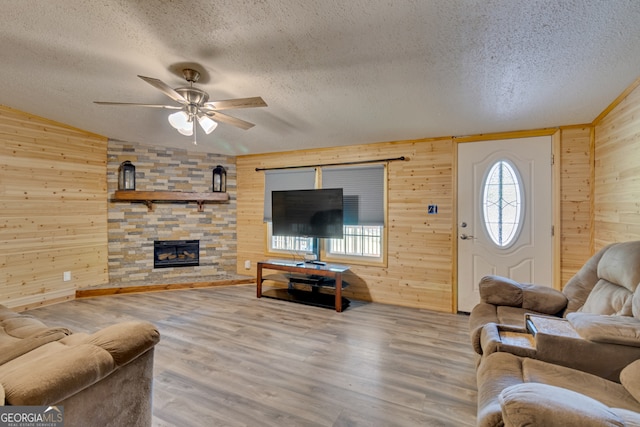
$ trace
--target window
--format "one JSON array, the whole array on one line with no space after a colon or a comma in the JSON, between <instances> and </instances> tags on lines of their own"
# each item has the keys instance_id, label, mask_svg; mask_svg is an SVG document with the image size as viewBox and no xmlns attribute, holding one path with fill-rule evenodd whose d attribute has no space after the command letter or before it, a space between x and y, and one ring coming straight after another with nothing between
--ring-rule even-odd
<instances>
[{"instance_id":1,"label":"window","mask_svg":"<svg viewBox=\"0 0 640 427\"><path fill-rule=\"evenodd\" d=\"M327 252L332 255L355 256L376 258L380 258L382 254L382 236L383 226L348 225L344 225L344 239L330 239Z\"/></svg>"},{"instance_id":2,"label":"window","mask_svg":"<svg viewBox=\"0 0 640 427\"><path fill-rule=\"evenodd\" d=\"M492 165L485 179L483 195L483 216L485 229L490 238L497 246L502 248L507 247L514 242L521 228L523 211L522 206L522 189L517 171L514 165L506 160L499 160Z\"/></svg>"},{"instance_id":3,"label":"window","mask_svg":"<svg viewBox=\"0 0 640 427\"><path fill-rule=\"evenodd\" d=\"M287 190L300 190L313 189L315 186L315 180L316 170L312 168L302 168L293 170L274 170L265 172L264 218L264 222L270 222L272 218L272 191Z\"/></svg>"},{"instance_id":4,"label":"window","mask_svg":"<svg viewBox=\"0 0 640 427\"><path fill-rule=\"evenodd\" d=\"M385 169L383 165L369 165L365 166L334 167L322 169L322 188L343 188L344 200L344 239L328 239L325 249L325 258L347 258L352 261L356 259L377 262L383 262L383 235L385 220Z\"/></svg>"},{"instance_id":5,"label":"window","mask_svg":"<svg viewBox=\"0 0 640 427\"><path fill-rule=\"evenodd\" d=\"M273 236L271 232L271 223L269 223L270 249L275 252L294 253L303 253L316 252L313 243L315 239L295 236Z\"/></svg>"},{"instance_id":6,"label":"window","mask_svg":"<svg viewBox=\"0 0 640 427\"><path fill-rule=\"evenodd\" d=\"M386 187L385 167L381 165L366 165L368 166L326 167L317 172L322 178L320 188L343 188L344 224L344 239L320 239L321 248L314 248L314 239L289 236L273 236L271 232L271 192L275 190L313 189L316 171L312 169L267 171L265 186L265 212L264 219L267 225L268 252L294 254L322 252L322 260L328 260L373 263L377 264L384 262L384 238Z\"/></svg>"},{"instance_id":7,"label":"window","mask_svg":"<svg viewBox=\"0 0 640 427\"><path fill-rule=\"evenodd\" d=\"M271 232L272 208L272 191L287 190L300 190L311 189L315 188L316 172L315 168L302 168L293 170L281 170L265 171L265 178L264 215L264 221L268 226L268 252L291 253L302 252L300 253L314 252L313 239L300 237L288 236L273 236Z\"/></svg>"}]
</instances>

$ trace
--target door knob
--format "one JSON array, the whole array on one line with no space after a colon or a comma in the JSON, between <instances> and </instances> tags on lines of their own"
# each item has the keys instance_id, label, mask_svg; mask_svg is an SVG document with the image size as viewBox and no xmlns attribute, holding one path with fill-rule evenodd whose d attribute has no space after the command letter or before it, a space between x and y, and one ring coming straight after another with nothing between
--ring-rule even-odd
<instances>
[{"instance_id":1,"label":"door knob","mask_svg":"<svg viewBox=\"0 0 640 427\"><path fill-rule=\"evenodd\" d=\"M471 235L463 234L461 234L460 237L461 240L471 240L475 239L475 237Z\"/></svg>"}]
</instances>

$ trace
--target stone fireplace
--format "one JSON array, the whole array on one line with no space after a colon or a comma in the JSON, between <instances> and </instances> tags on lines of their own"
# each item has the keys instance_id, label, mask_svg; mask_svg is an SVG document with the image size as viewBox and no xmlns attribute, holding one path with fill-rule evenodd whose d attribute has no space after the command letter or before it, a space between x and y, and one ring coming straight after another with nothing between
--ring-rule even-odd
<instances>
[{"instance_id":1,"label":"stone fireplace","mask_svg":"<svg viewBox=\"0 0 640 427\"><path fill-rule=\"evenodd\" d=\"M228 202L206 204L201 212L194 203L177 202L154 203L151 211L142 203L109 200L108 206L109 230L109 286L116 287L155 285L212 281L236 275L237 264L236 257L236 178L234 157L138 144L110 140L107 174L110 194L114 194L117 189L117 170L122 161L129 160L136 165L136 191L211 192L212 184L212 169L219 164L227 168L227 184ZM199 241L199 250L187 252L196 254L198 262L184 254L185 258L180 259L177 249L173 250L173 255L163 255L161 261L156 254L155 241L180 241ZM168 268L175 259L181 264L174 266L179 268Z\"/></svg>"},{"instance_id":2,"label":"stone fireplace","mask_svg":"<svg viewBox=\"0 0 640 427\"><path fill-rule=\"evenodd\" d=\"M154 243L154 268L184 267L195 266L199 266L199 240L168 240L160 241L156 240Z\"/></svg>"}]
</instances>

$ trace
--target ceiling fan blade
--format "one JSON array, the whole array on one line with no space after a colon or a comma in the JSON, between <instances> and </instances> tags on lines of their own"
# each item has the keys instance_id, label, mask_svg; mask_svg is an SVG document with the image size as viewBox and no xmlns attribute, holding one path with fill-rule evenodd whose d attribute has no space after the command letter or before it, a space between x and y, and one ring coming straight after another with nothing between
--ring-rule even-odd
<instances>
[{"instance_id":1,"label":"ceiling fan blade","mask_svg":"<svg viewBox=\"0 0 640 427\"><path fill-rule=\"evenodd\" d=\"M165 83L158 79L138 75L138 77L161 91L166 95L175 101L184 104L188 104L188 101L181 95L172 88Z\"/></svg>"},{"instance_id":2,"label":"ceiling fan blade","mask_svg":"<svg viewBox=\"0 0 640 427\"><path fill-rule=\"evenodd\" d=\"M175 110L179 110L183 108L182 106L175 106L155 104L130 103L116 102L93 101L94 103L102 105L125 106L147 107L154 108L159 108Z\"/></svg>"},{"instance_id":3,"label":"ceiling fan blade","mask_svg":"<svg viewBox=\"0 0 640 427\"><path fill-rule=\"evenodd\" d=\"M204 104L204 108L212 108L216 110L238 109L243 108L266 107L267 105L264 100L260 97L251 97L249 98L240 98L227 100L215 101L211 101Z\"/></svg>"},{"instance_id":4,"label":"ceiling fan blade","mask_svg":"<svg viewBox=\"0 0 640 427\"><path fill-rule=\"evenodd\" d=\"M216 121L232 125L242 129L247 130L255 126L254 124L245 121L225 114L214 111L203 111L204 114Z\"/></svg>"}]
</instances>

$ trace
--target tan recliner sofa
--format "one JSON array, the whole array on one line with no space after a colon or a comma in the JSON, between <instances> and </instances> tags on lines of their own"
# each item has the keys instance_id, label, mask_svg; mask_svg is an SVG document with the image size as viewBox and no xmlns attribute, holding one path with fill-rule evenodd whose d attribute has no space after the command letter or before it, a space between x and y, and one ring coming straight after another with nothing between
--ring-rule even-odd
<instances>
[{"instance_id":1,"label":"tan recliner sofa","mask_svg":"<svg viewBox=\"0 0 640 427\"><path fill-rule=\"evenodd\" d=\"M610 245L597 252L565 286L562 292L532 284L523 284L504 278L492 276L484 278L480 285L481 301L470 314L470 331L474 349L480 356L477 374L478 392L478 426L518 426L533 425L556 426L640 426L640 252L640 242L625 242Z\"/></svg>"},{"instance_id":2,"label":"tan recliner sofa","mask_svg":"<svg viewBox=\"0 0 640 427\"><path fill-rule=\"evenodd\" d=\"M65 426L151 426L153 366L154 348L160 338L158 330L149 322L124 322L107 327L92 334L75 333L63 328L48 327L39 320L28 315L16 313L0 305L0 405L28 406L63 406Z\"/></svg>"},{"instance_id":3,"label":"tan recliner sofa","mask_svg":"<svg viewBox=\"0 0 640 427\"><path fill-rule=\"evenodd\" d=\"M472 344L476 352L481 355L495 351L510 351L510 346L501 339L501 331L527 331L525 322L528 314L551 316L565 319L566 325L556 322L559 328L570 330L568 334L543 330L533 344L535 351L519 351L516 345L512 352L518 355L532 357L577 368L616 380L620 370L630 362L640 357L640 271L640 241L610 244L593 256L565 286L562 292L534 284L522 284L506 278L491 276L483 278L480 284L481 301L470 313L470 329Z\"/></svg>"},{"instance_id":4,"label":"tan recliner sofa","mask_svg":"<svg viewBox=\"0 0 640 427\"><path fill-rule=\"evenodd\" d=\"M516 356L510 353L498 352L485 357L478 369L478 406L477 427L516 427L523 426L565 427L640 426L640 360L631 363L622 370L621 383L619 383L577 370L533 359Z\"/></svg>"}]
</instances>

